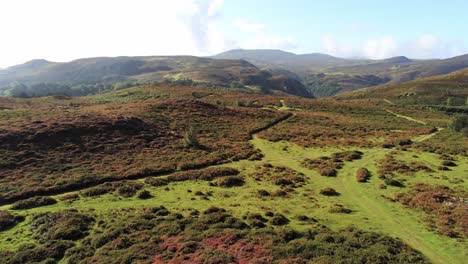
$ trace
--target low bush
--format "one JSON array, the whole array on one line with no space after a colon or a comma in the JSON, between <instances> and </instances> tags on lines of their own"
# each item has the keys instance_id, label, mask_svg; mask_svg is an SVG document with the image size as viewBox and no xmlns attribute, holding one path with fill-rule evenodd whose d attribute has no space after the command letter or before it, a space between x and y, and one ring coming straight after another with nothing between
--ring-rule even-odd
<instances>
[{"instance_id":1,"label":"low bush","mask_svg":"<svg viewBox=\"0 0 468 264\"><path fill-rule=\"evenodd\" d=\"M62 196L59 198L61 201L65 201L69 202L77 200L80 198L79 194L75 193L70 193L72 194L66 194Z\"/></svg>"},{"instance_id":2,"label":"low bush","mask_svg":"<svg viewBox=\"0 0 468 264\"><path fill-rule=\"evenodd\" d=\"M343 205L336 204L332 206L329 210L330 213L349 214L353 211L352 210L344 207Z\"/></svg>"},{"instance_id":3,"label":"low bush","mask_svg":"<svg viewBox=\"0 0 468 264\"><path fill-rule=\"evenodd\" d=\"M35 238L42 241L59 240L76 240L84 237L94 221L92 217L86 215L75 210L67 210L51 213L44 213L33 216L31 223L33 233Z\"/></svg>"},{"instance_id":4,"label":"low bush","mask_svg":"<svg viewBox=\"0 0 468 264\"><path fill-rule=\"evenodd\" d=\"M145 183L146 183L152 186L156 187L165 186L169 184L169 181L165 178L155 177L145 178Z\"/></svg>"},{"instance_id":5,"label":"low bush","mask_svg":"<svg viewBox=\"0 0 468 264\"><path fill-rule=\"evenodd\" d=\"M137 182L124 182L117 184L118 183L114 183L114 185L118 194L124 197L131 197L135 195L143 186L141 183Z\"/></svg>"},{"instance_id":6,"label":"low bush","mask_svg":"<svg viewBox=\"0 0 468 264\"><path fill-rule=\"evenodd\" d=\"M21 245L17 251L13 253L8 254L3 257L0 251L0 262L3 263L13 264L32 263L42 263L46 264L53 263L57 263L61 259L62 259L66 251L76 245L70 241L66 241L54 240L41 245L29 243Z\"/></svg>"},{"instance_id":7,"label":"low bush","mask_svg":"<svg viewBox=\"0 0 468 264\"><path fill-rule=\"evenodd\" d=\"M362 158L363 153L360 151L352 150L354 151L347 151L335 153L331 157L335 160L339 160L350 161L357 160Z\"/></svg>"},{"instance_id":8,"label":"low bush","mask_svg":"<svg viewBox=\"0 0 468 264\"><path fill-rule=\"evenodd\" d=\"M430 172L434 171L432 169L420 162L411 162L407 163L403 161L397 159L391 155L386 155L385 159L380 160L378 166L378 170L379 174L384 175L390 175L392 176L396 173L410 175L420 171Z\"/></svg>"},{"instance_id":9,"label":"low bush","mask_svg":"<svg viewBox=\"0 0 468 264\"><path fill-rule=\"evenodd\" d=\"M40 197L35 197L24 200L19 201L13 204L11 207L12 210L17 210L28 209L37 207L50 205L55 204L58 202L54 199L50 197L46 196L38 196Z\"/></svg>"},{"instance_id":10,"label":"low bush","mask_svg":"<svg viewBox=\"0 0 468 264\"><path fill-rule=\"evenodd\" d=\"M320 175L329 177L333 177L337 175L337 170L333 168L322 168L321 170L320 168L320 172L319 170Z\"/></svg>"},{"instance_id":11,"label":"low bush","mask_svg":"<svg viewBox=\"0 0 468 264\"><path fill-rule=\"evenodd\" d=\"M268 191L264 190L258 190L257 193L257 195L255 196L259 197L263 197L270 196L270 193Z\"/></svg>"},{"instance_id":12,"label":"low bush","mask_svg":"<svg viewBox=\"0 0 468 264\"><path fill-rule=\"evenodd\" d=\"M404 184L398 180L392 177L388 177L384 179L385 184L390 186L399 187L404 187Z\"/></svg>"},{"instance_id":13,"label":"low bush","mask_svg":"<svg viewBox=\"0 0 468 264\"><path fill-rule=\"evenodd\" d=\"M7 211L0 210L0 231L3 231L13 227L14 226L19 222L23 221L25 217L21 216L16 216Z\"/></svg>"},{"instance_id":14,"label":"low bush","mask_svg":"<svg viewBox=\"0 0 468 264\"><path fill-rule=\"evenodd\" d=\"M245 182L243 178L239 176L228 176L226 177L218 178L217 181L217 185L220 187L229 187L240 186L244 185Z\"/></svg>"},{"instance_id":15,"label":"low bush","mask_svg":"<svg viewBox=\"0 0 468 264\"><path fill-rule=\"evenodd\" d=\"M82 196L89 197L93 197L103 195L114 191L115 190L114 186L110 183L106 183L87 189L83 190L80 192Z\"/></svg>"},{"instance_id":16,"label":"low bush","mask_svg":"<svg viewBox=\"0 0 468 264\"><path fill-rule=\"evenodd\" d=\"M289 219L284 216L285 215L280 214L276 214L270 219L270 223L273 225L278 226L285 225L289 223Z\"/></svg>"},{"instance_id":17,"label":"low bush","mask_svg":"<svg viewBox=\"0 0 468 264\"><path fill-rule=\"evenodd\" d=\"M256 169L255 173L250 174L251 177L258 181L266 180L270 181L276 185L283 186L290 186L294 188L299 186L305 182L305 175L292 169L288 167L282 166L274 166L268 163L261 166L256 166L257 171Z\"/></svg>"},{"instance_id":18,"label":"low bush","mask_svg":"<svg viewBox=\"0 0 468 264\"><path fill-rule=\"evenodd\" d=\"M367 182L371 175L369 171L365 168L361 168L357 170L356 175L356 180L359 182Z\"/></svg>"},{"instance_id":19,"label":"low bush","mask_svg":"<svg viewBox=\"0 0 468 264\"><path fill-rule=\"evenodd\" d=\"M335 189L327 187L328 188L325 188L321 190L320 189L320 194L327 196L338 196L339 194Z\"/></svg>"},{"instance_id":20,"label":"low bush","mask_svg":"<svg viewBox=\"0 0 468 264\"><path fill-rule=\"evenodd\" d=\"M454 162L449 160L446 160L442 162L442 166L454 167L458 165Z\"/></svg>"},{"instance_id":21,"label":"low bush","mask_svg":"<svg viewBox=\"0 0 468 264\"><path fill-rule=\"evenodd\" d=\"M146 190L143 190L139 192L137 196L140 199L148 199L153 198L153 196L150 192Z\"/></svg>"}]
</instances>

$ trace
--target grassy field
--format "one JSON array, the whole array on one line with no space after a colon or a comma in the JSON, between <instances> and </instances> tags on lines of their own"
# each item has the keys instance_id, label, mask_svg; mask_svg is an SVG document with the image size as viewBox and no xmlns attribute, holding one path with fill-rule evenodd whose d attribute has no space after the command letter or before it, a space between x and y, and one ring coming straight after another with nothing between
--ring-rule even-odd
<instances>
[{"instance_id":1,"label":"grassy field","mask_svg":"<svg viewBox=\"0 0 468 264\"><path fill-rule=\"evenodd\" d=\"M200 120L211 119L219 130L215 133L207 127L203 129L212 133L212 138L201 138L215 151L225 151L233 145L215 148L227 135L236 143L257 151L256 155L239 158L224 155L222 162L205 165L194 170L177 169L158 176L149 174L135 179L120 178L109 185L100 183L71 191L63 190L50 196L57 203L16 210L17 203L5 203L0 210L25 219L0 232L0 254L6 261L11 255L18 259L27 259L19 252L49 252L43 235L38 235L38 217L44 214L50 216L73 210L93 218L93 223L61 254L48 257L52 262L67 263L110 261L109 256L119 257L112 261L123 261L120 257L143 263L151 262L152 258L163 259L162 263L177 263L178 257L184 256L196 263L200 252L211 251L206 240L225 232L233 232L246 243L253 243L252 248L271 243L290 250L288 254L271 245L252 251L271 256L259 264L282 260L290 264L300 249L312 240L325 247L336 245L347 251L350 263L411 263L424 261L406 250L415 249L432 263L465 263L468 245L463 228L451 222L462 223L468 215L447 214L439 217L416 205L399 202L398 198L421 183L433 186L444 186L451 196L463 201L457 205L463 208L468 186L468 156L461 154L447 154L424 150L418 144L437 145L443 135L454 137L449 130L428 132L427 128L437 124L443 115L418 112L416 116L409 115L415 110L393 107L387 111L373 104L368 105L266 96L261 97L244 94L238 96L216 93L200 96L188 90L179 90L179 95L188 98L199 97L196 102L168 101L184 109L191 109L202 102L206 103L196 115ZM144 88L118 92L105 97L99 96L90 98L92 103L86 103L80 111L112 113L116 102L126 102L135 114L139 108L133 102L146 107L151 100L170 101L175 91L168 89L155 90ZM376 244L383 251L403 250L403 256L372 260L372 252L354 254L355 247L336 239L337 234L347 233L350 226L368 233L354 234L360 243ZM339 159L336 176L321 176L321 170L305 167L304 160L325 160L347 151L358 151L363 154L355 160ZM360 132L351 143L342 144L334 139L335 130L326 128L352 123L352 127L344 133ZM218 215L223 223L211 223L201 231L194 231L212 208L224 208L227 215ZM202 179L208 173L204 167L221 169L227 167L239 172L237 176ZM165 111L174 119L169 127L174 130L183 125L183 117L189 113L164 106ZM314 257L303 257L303 261L310 260L326 263L336 262L322 247ZM171 246L192 242L204 247L194 251L170 251ZM140 213L164 206L171 214L160 216L150 216ZM121 229L121 234L100 246L101 235ZM364 167L371 173L366 182L356 181L356 172ZM312 145L304 139L315 135L318 127L322 134L322 143ZM440 233L440 219L449 219L441 224L459 234L451 236ZM439 203L431 198L428 203L449 210L454 208L445 201ZM225 261L235 255L217 255L203 258ZM402 140L403 144L388 147L381 144L390 140ZM237 123L244 127L238 134L227 134ZM224 114L220 119L203 112L207 109ZM296 135L287 141L282 137L288 128ZM252 136L248 132L260 127L270 127L266 130ZM249 124L239 117L248 115L258 119ZM277 123L274 119L292 112L292 116ZM333 188L338 194L324 195L325 188ZM155 230L168 230L156 237L148 235ZM234 178L239 181L225 187L223 182ZM263 232L273 232L274 240L268 240ZM388 236L404 243L385 242ZM286 219L284 223L276 224L279 214ZM448 161L454 162L445 170L440 167ZM146 198L139 197L143 189L150 193ZM185 155L181 148L173 148L176 154ZM190 151L194 156L203 155L203 151ZM246 254L236 259L259 257ZM340 114L346 115L348 120L337 118ZM380 124L383 118L393 124ZM415 143L406 146L405 138ZM24 248L27 243L33 243L33 248ZM172 226L180 222L184 228ZM236 119L229 120L228 116L234 114ZM191 176L187 178L180 177L181 173ZM369 238L374 233L382 237ZM249 227L243 227L239 221L246 223ZM244 103L238 107L239 97ZM194 177L199 170L201 178ZM65 223L74 223L65 217ZM400 185L394 185L391 180L397 181ZM58 226L49 230L61 230ZM211 108L212 102L219 107ZM277 125L264 126L272 122ZM145 162L152 162L147 156ZM126 155L134 155L129 150Z\"/></svg>"}]
</instances>

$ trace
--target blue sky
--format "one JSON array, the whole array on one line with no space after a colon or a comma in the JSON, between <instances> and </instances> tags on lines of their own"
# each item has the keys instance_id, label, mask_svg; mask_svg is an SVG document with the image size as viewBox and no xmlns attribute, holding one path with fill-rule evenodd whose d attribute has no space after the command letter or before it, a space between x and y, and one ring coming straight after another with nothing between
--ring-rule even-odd
<instances>
[{"instance_id":1,"label":"blue sky","mask_svg":"<svg viewBox=\"0 0 468 264\"><path fill-rule=\"evenodd\" d=\"M252 1L244 0L225 1L223 6L224 18L224 26L229 27L229 22L241 16L253 24L263 24L265 34L292 39L290 46L285 43L284 47L299 53L316 52L334 52L341 56L365 56L364 47L367 43L370 50L373 45L375 50L367 54L397 55L399 51L406 56L423 58L432 57L448 57L468 52L468 1L459 0L445 1L425 0L414 0L410 1L396 0L391 1L385 0L374 1L368 0L355 1L345 0L341 1L333 0L308 0L271 1L261 0ZM237 40L249 37L235 30ZM324 42L329 42L328 49L324 46ZM379 53L378 48L384 49Z\"/></svg>"},{"instance_id":2,"label":"blue sky","mask_svg":"<svg viewBox=\"0 0 468 264\"><path fill-rule=\"evenodd\" d=\"M330 0L152 0L0 0L0 30L2 37L0 44L0 68L18 64L33 59L42 58L54 61L67 61L83 57L135 55L209 55L236 48L281 49L298 53L320 52L342 57L364 57L378 59L400 55L416 58L444 58L468 53L468 0L425 1L419 0L380 0L342 1Z\"/></svg>"}]
</instances>

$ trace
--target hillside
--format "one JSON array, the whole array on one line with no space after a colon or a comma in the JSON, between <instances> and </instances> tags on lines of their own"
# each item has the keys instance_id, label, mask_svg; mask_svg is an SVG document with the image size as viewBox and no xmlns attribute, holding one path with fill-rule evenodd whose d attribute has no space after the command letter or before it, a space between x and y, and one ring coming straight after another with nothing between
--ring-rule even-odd
<instances>
[{"instance_id":1,"label":"hillside","mask_svg":"<svg viewBox=\"0 0 468 264\"><path fill-rule=\"evenodd\" d=\"M263 66L273 66L273 65L285 67L290 70L302 71L301 68L307 68L302 70L314 70L337 65L347 65L355 63L359 63L359 61L343 59L320 53L302 54L296 54L279 50L251 50L237 49L228 51L212 56L210 58L223 59L241 59L246 60L256 65Z\"/></svg>"},{"instance_id":2,"label":"hillside","mask_svg":"<svg viewBox=\"0 0 468 264\"><path fill-rule=\"evenodd\" d=\"M261 67L278 68L283 68L292 72L298 75L300 79L315 96L320 97L329 96L366 87L374 86L387 83L400 83L420 78L449 73L455 71L463 69L468 67L468 55L464 55L446 59L434 60L412 60L402 56L379 60L348 59L338 58L324 54L302 54L298 55L276 50L233 50L213 56L215 58L243 59Z\"/></svg>"},{"instance_id":3,"label":"hillside","mask_svg":"<svg viewBox=\"0 0 468 264\"><path fill-rule=\"evenodd\" d=\"M362 89L349 93L343 93L337 97L343 99L358 98L373 98L386 99L399 104L413 104L434 105L457 106L466 106L468 102L468 69L458 71L444 75L440 75L397 84L390 84Z\"/></svg>"},{"instance_id":4,"label":"hillside","mask_svg":"<svg viewBox=\"0 0 468 264\"><path fill-rule=\"evenodd\" d=\"M109 89L117 89L115 83L123 83L125 88L132 84L165 81L226 87L241 89L250 89L249 86L259 88L265 91L277 90L291 94L307 97L312 96L301 83L284 75L274 75L266 71L262 71L255 66L243 60L218 60L189 56L156 56L152 57L105 57L81 59L64 63L54 63L43 60L36 60L0 71L0 87L4 87L3 91L4 95L18 95L25 91L28 96L34 93L41 94L42 90L48 90L37 84L46 83L52 92L60 91L64 94L75 95L81 91L86 94L94 93Z\"/></svg>"},{"instance_id":5,"label":"hillside","mask_svg":"<svg viewBox=\"0 0 468 264\"><path fill-rule=\"evenodd\" d=\"M316 261L327 263L464 263L467 243L466 205L468 138L445 127L451 116L424 108L389 105L383 107L372 100L307 99L283 94L265 95L221 89L164 84L148 84L87 97L0 98L0 263L250 263L304 263Z\"/></svg>"}]
</instances>

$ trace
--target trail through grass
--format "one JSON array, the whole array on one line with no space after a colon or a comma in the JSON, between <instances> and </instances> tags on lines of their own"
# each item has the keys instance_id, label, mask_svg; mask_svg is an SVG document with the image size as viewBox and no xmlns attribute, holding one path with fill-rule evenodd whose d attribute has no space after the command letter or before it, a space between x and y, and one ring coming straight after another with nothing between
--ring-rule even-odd
<instances>
[{"instance_id":1,"label":"trail through grass","mask_svg":"<svg viewBox=\"0 0 468 264\"><path fill-rule=\"evenodd\" d=\"M334 187L341 195L337 200L349 206L356 211L352 218L361 223L356 223L357 227L382 232L394 237L400 238L414 248L419 250L434 263L464 263L466 251L464 245L459 243L454 239L437 235L427 230L424 223L420 222L418 213L402 207L400 204L390 202L382 197L382 193L388 193L377 188L376 184L377 180L375 174L377 161L385 156L390 150L376 148L372 149L361 149L364 153L364 157L360 160L348 163L340 171L338 177L324 177L301 166L300 162L310 150L297 147L292 151L286 154L272 143L256 137L252 141L255 146L261 150L265 155L264 161L277 165L288 166L293 169L311 176L311 183L323 187ZM355 179L354 174L357 169L363 167L373 171L374 177L369 183L358 183ZM395 192L398 188L389 187Z\"/></svg>"}]
</instances>

